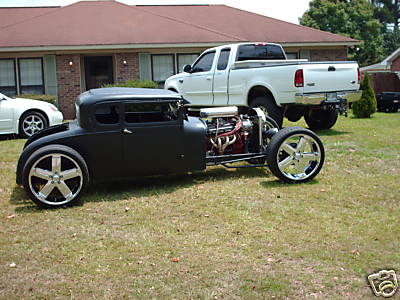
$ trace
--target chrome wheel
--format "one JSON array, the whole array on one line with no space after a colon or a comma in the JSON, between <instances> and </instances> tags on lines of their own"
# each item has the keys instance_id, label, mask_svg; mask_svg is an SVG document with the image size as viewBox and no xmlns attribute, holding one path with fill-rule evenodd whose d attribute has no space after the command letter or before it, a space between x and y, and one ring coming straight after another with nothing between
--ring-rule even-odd
<instances>
[{"instance_id":1,"label":"chrome wheel","mask_svg":"<svg viewBox=\"0 0 400 300\"><path fill-rule=\"evenodd\" d=\"M42 117L37 114L29 114L23 119L22 124L22 129L24 134L28 137L45 128L45 121Z\"/></svg>"},{"instance_id":2,"label":"chrome wheel","mask_svg":"<svg viewBox=\"0 0 400 300\"><path fill-rule=\"evenodd\" d=\"M296 134L290 136L283 141L278 149L276 158L278 167L281 173L292 181L303 181L314 175L315 172L320 169L321 157L321 149L319 143L312 136L305 134Z\"/></svg>"},{"instance_id":3,"label":"chrome wheel","mask_svg":"<svg viewBox=\"0 0 400 300\"><path fill-rule=\"evenodd\" d=\"M84 182L82 170L78 163L71 157L67 155L59 153L53 153L41 157L33 164L29 171L28 178L29 189L35 198L49 206L58 206L66 204L70 202L76 198L82 189Z\"/></svg>"}]
</instances>

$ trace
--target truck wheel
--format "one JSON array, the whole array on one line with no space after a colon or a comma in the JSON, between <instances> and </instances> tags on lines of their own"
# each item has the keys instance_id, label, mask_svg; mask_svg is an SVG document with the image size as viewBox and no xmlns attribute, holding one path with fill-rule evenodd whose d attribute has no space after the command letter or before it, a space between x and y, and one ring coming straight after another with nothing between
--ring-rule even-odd
<instances>
[{"instance_id":1,"label":"truck wheel","mask_svg":"<svg viewBox=\"0 0 400 300\"><path fill-rule=\"evenodd\" d=\"M24 165L22 176L22 182L25 190L30 198L39 206L43 208L54 208L78 205L81 194L89 183L89 175L87 165L82 157L78 152L71 148L63 145L48 145L34 152Z\"/></svg>"},{"instance_id":2,"label":"truck wheel","mask_svg":"<svg viewBox=\"0 0 400 300\"><path fill-rule=\"evenodd\" d=\"M335 109L324 110L320 109L310 109L309 111L305 113L304 118L307 124L310 128L314 130L329 129L334 126L338 118L338 111Z\"/></svg>"},{"instance_id":3,"label":"truck wheel","mask_svg":"<svg viewBox=\"0 0 400 300\"><path fill-rule=\"evenodd\" d=\"M272 173L281 180L288 183L300 183L308 181L314 178L320 171L323 165L325 156L323 144L318 136L310 130L299 127L288 127L281 130L272 137L267 149L267 159L268 165Z\"/></svg>"},{"instance_id":4,"label":"truck wheel","mask_svg":"<svg viewBox=\"0 0 400 300\"><path fill-rule=\"evenodd\" d=\"M250 104L250 107L259 107L264 110L265 113L269 116L275 120L279 127L280 128L282 127L283 121L283 114L281 108L277 106L273 98L269 96L260 96L253 99Z\"/></svg>"}]
</instances>

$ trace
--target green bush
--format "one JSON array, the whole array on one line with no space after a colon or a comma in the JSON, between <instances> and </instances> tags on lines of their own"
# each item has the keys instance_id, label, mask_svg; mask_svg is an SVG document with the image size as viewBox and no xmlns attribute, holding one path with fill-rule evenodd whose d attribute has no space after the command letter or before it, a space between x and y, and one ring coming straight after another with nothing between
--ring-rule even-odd
<instances>
[{"instance_id":1,"label":"green bush","mask_svg":"<svg viewBox=\"0 0 400 300\"><path fill-rule=\"evenodd\" d=\"M371 86L368 74L367 72L361 84L360 89L363 90L361 98L359 101L352 103L352 109L353 113L356 118L369 118L372 114L376 112L377 104L377 103L374 91Z\"/></svg>"},{"instance_id":2,"label":"green bush","mask_svg":"<svg viewBox=\"0 0 400 300\"><path fill-rule=\"evenodd\" d=\"M144 80L144 81L136 79L129 79L123 83L107 84L106 84L101 87L122 87L141 88L157 88L158 86L156 82L149 80Z\"/></svg>"},{"instance_id":3,"label":"green bush","mask_svg":"<svg viewBox=\"0 0 400 300\"><path fill-rule=\"evenodd\" d=\"M20 94L22 95L17 95L16 98L24 98L38 100L47 102L55 105L56 103L56 96L50 95L45 95L27 94Z\"/></svg>"}]
</instances>

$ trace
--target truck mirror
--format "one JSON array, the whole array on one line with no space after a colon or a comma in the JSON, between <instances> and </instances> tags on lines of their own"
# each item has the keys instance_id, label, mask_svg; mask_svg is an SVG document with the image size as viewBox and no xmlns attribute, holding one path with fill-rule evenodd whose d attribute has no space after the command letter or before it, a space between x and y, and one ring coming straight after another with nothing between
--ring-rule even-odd
<instances>
[{"instance_id":1,"label":"truck mirror","mask_svg":"<svg viewBox=\"0 0 400 300\"><path fill-rule=\"evenodd\" d=\"M192 69L191 65L187 64L189 65L185 65L183 69L183 71L187 73L191 73Z\"/></svg>"}]
</instances>

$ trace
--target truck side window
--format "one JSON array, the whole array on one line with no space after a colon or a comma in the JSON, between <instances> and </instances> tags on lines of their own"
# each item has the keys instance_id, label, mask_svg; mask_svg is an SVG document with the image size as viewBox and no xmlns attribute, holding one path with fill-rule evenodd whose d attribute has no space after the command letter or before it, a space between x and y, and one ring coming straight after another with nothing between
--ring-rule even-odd
<instances>
[{"instance_id":1,"label":"truck side window","mask_svg":"<svg viewBox=\"0 0 400 300\"><path fill-rule=\"evenodd\" d=\"M218 58L217 70L225 70L228 64L228 62L230 54L231 49L229 48L225 48L227 49L222 49L220 53L219 60Z\"/></svg>"},{"instance_id":2,"label":"truck side window","mask_svg":"<svg viewBox=\"0 0 400 300\"><path fill-rule=\"evenodd\" d=\"M211 70L215 54L215 51L211 51L204 54L197 60L193 66L193 72L203 72Z\"/></svg>"},{"instance_id":3,"label":"truck side window","mask_svg":"<svg viewBox=\"0 0 400 300\"><path fill-rule=\"evenodd\" d=\"M239 46L238 50L238 54L237 61L254 60L285 60L285 56L283 51L280 46L276 45L266 44L248 44Z\"/></svg>"}]
</instances>

